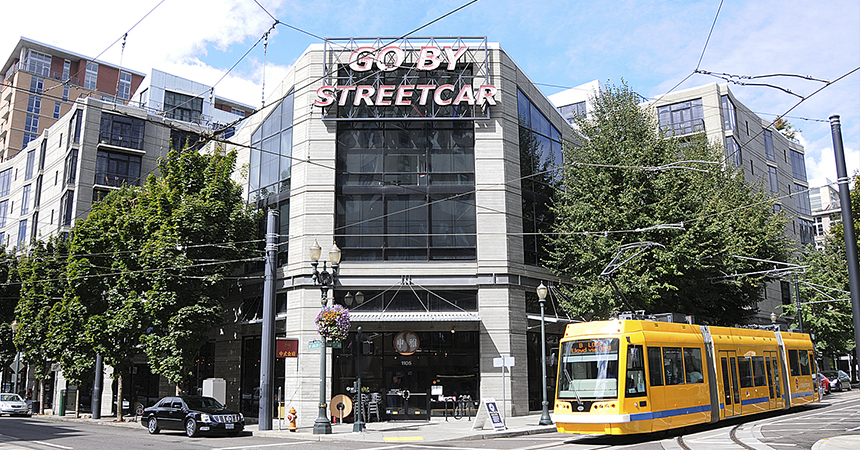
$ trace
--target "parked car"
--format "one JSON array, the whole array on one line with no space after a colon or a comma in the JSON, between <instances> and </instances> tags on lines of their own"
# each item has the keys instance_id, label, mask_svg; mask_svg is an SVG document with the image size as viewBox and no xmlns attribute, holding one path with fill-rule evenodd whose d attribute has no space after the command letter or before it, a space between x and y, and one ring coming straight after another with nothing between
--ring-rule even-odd
<instances>
[{"instance_id":1,"label":"parked car","mask_svg":"<svg viewBox=\"0 0 860 450\"><path fill-rule=\"evenodd\" d=\"M0 393L0 414L9 414L10 416L19 415L25 416L30 415L30 409L26 401L17 394L11 393Z\"/></svg>"},{"instance_id":2,"label":"parked car","mask_svg":"<svg viewBox=\"0 0 860 450\"><path fill-rule=\"evenodd\" d=\"M824 394L831 394L831 389L830 380L820 372L817 375L818 384L820 391Z\"/></svg>"},{"instance_id":3,"label":"parked car","mask_svg":"<svg viewBox=\"0 0 860 450\"><path fill-rule=\"evenodd\" d=\"M203 432L225 432L231 436L236 436L244 430L245 420L243 414L228 409L215 399L210 397L196 396L175 396L162 398L154 406L144 409L140 422L151 434L155 434L162 430L184 430L189 437L194 437Z\"/></svg>"},{"instance_id":4,"label":"parked car","mask_svg":"<svg viewBox=\"0 0 860 450\"><path fill-rule=\"evenodd\" d=\"M829 371L822 371L822 374L828 378L830 382L831 391L836 391L851 390L851 383L850 376L845 372L841 370L833 370Z\"/></svg>"}]
</instances>

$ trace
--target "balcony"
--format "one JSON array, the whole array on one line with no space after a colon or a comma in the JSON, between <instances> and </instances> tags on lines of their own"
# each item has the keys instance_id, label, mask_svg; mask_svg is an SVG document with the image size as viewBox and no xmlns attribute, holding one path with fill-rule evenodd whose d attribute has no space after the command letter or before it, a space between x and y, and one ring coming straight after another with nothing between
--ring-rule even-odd
<instances>
[{"instance_id":1,"label":"balcony","mask_svg":"<svg viewBox=\"0 0 860 450\"><path fill-rule=\"evenodd\" d=\"M143 137L134 137L124 134L119 133L101 132L99 135L99 145L107 145L124 149L143 150L144 148L144 141Z\"/></svg>"},{"instance_id":2,"label":"balcony","mask_svg":"<svg viewBox=\"0 0 860 450\"><path fill-rule=\"evenodd\" d=\"M20 63L14 63L5 74L6 81L16 72L20 70L43 77L63 82L68 81L69 84L77 86L81 86L79 78L62 74L64 73L52 71L40 65L30 63L22 66Z\"/></svg>"}]
</instances>

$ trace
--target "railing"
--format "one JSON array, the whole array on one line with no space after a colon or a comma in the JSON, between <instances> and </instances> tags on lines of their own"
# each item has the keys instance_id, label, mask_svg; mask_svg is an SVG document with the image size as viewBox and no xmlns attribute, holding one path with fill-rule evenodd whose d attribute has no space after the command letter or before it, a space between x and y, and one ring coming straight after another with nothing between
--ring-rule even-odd
<instances>
[{"instance_id":1,"label":"railing","mask_svg":"<svg viewBox=\"0 0 860 450\"><path fill-rule=\"evenodd\" d=\"M143 137L134 137L125 135L118 133L101 132L99 135L99 143L120 147L139 150L143 150L144 142Z\"/></svg>"},{"instance_id":2,"label":"railing","mask_svg":"<svg viewBox=\"0 0 860 450\"><path fill-rule=\"evenodd\" d=\"M669 135L672 136L680 136L692 134L705 131L704 120L702 119L693 119L687 121L662 125L661 124L661 129Z\"/></svg>"},{"instance_id":3,"label":"railing","mask_svg":"<svg viewBox=\"0 0 860 450\"><path fill-rule=\"evenodd\" d=\"M7 80L16 72L20 70L62 82L68 81L68 83L77 86L81 86L79 78L71 76L66 76L61 72L52 71L44 67L38 67L38 65L32 63L24 65L15 62L7 71L4 79Z\"/></svg>"},{"instance_id":4,"label":"railing","mask_svg":"<svg viewBox=\"0 0 860 450\"><path fill-rule=\"evenodd\" d=\"M94 184L105 186L120 187L124 184L136 186L140 186L140 177L123 174L112 173L101 171L96 171L95 176Z\"/></svg>"}]
</instances>

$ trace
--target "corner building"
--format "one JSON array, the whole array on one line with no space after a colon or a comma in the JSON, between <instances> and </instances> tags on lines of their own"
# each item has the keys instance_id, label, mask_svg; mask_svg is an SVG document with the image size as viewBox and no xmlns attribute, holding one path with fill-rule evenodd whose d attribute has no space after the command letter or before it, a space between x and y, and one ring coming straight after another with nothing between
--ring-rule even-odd
<instances>
[{"instance_id":1,"label":"corner building","mask_svg":"<svg viewBox=\"0 0 860 450\"><path fill-rule=\"evenodd\" d=\"M537 169L561 163L562 142L571 138L569 125L501 47L482 38L365 39L333 39L307 48L259 113L247 119L234 137L240 156L236 179L245 185L249 201L280 211L276 331L278 336L298 340L298 356L276 360L275 393L281 387L286 408L296 407L300 425L311 425L318 415L321 350L312 346L319 337L315 322L321 306L321 290L313 284L309 249L317 240L323 251L320 269L334 241L344 252L334 289L328 292L329 301L349 307L352 324L350 338L327 352L326 399L348 392L356 378L357 326L363 327L361 384L369 389L380 411L368 420L416 419L442 413L438 396L471 395L473 399L494 397L501 408L504 395L508 416L541 409L540 318L535 287L553 278L537 264L544 250L540 234L550 223L546 177ZM244 280L236 286L231 306L237 321L216 339L215 373L228 379L228 392L238 392L243 414L257 415L262 280ZM564 323L549 323L547 352L554 351ZM506 356L516 361L504 378L493 359ZM242 354L240 368L228 369L230 355ZM410 391L409 400L388 394L394 389ZM552 385L555 366L546 369Z\"/></svg>"}]
</instances>

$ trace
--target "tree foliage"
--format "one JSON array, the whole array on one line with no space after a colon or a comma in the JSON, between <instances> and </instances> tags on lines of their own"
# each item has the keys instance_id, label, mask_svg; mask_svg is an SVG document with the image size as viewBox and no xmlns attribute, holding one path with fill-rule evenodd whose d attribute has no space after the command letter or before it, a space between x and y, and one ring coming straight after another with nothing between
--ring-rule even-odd
<instances>
[{"instance_id":1,"label":"tree foliage","mask_svg":"<svg viewBox=\"0 0 860 450\"><path fill-rule=\"evenodd\" d=\"M119 374L129 367L135 354L147 353L152 372L160 374L179 385L188 379L197 352L214 326L222 324L223 309L220 303L226 292L225 279L253 251L256 228L255 215L242 203L241 188L229 178L235 164L235 153L202 154L196 151L172 152L159 161L160 176L150 176L142 188L124 186L95 205L87 218L75 225L68 268L69 288L63 307L65 320L80 323L77 344L89 343ZM66 358L65 363L79 366L87 361L86 357ZM73 340L66 329L65 338Z\"/></svg>"},{"instance_id":2,"label":"tree foliage","mask_svg":"<svg viewBox=\"0 0 860 450\"><path fill-rule=\"evenodd\" d=\"M0 249L0 367L9 367L13 360L16 352L16 348L13 341L12 327L12 323L15 319L15 309L18 303L20 287L17 265L18 261L14 254L8 253L4 247Z\"/></svg>"},{"instance_id":3,"label":"tree foliage","mask_svg":"<svg viewBox=\"0 0 860 450\"><path fill-rule=\"evenodd\" d=\"M621 245L647 241L657 243L623 265L615 273L615 280L632 308L650 313L675 312L695 315L699 323L728 324L746 323L753 314L762 291L762 278L723 278L729 274L755 271L764 268L762 263L736 258L732 255L785 261L787 242L783 234L785 219L772 213L772 200L757 187L746 184L740 172L725 166L722 148L708 142L703 135L681 138L667 138L661 133L653 115L640 107L637 95L623 84L609 87L594 100L594 112L576 121L577 132L582 138L582 145L565 147L565 171L562 189L552 207L556 217L548 266L557 273L573 280L566 306L572 314L588 318L606 318L614 311L626 309L608 282L601 275ZM621 261L631 257L635 252L621 254ZM665 224L681 224L683 229L670 228ZM658 167L662 170L643 170Z\"/></svg>"},{"instance_id":4,"label":"tree foliage","mask_svg":"<svg viewBox=\"0 0 860 450\"><path fill-rule=\"evenodd\" d=\"M814 334L816 338L816 349L826 355L832 355L852 351L855 347L852 306L848 299L850 291L844 230L841 222L837 222L831 229L823 247L820 251L810 246L805 253L801 255L800 263L807 266L801 284L801 303L816 302L803 306L802 312L804 331ZM860 230L860 175L854 175L854 188L851 192L851 209L853 217L855 237ZM786 313L796 314L796 305L786 305ZM832 300L847 299L840 301Z\"/></svg>"}]
</instances>

